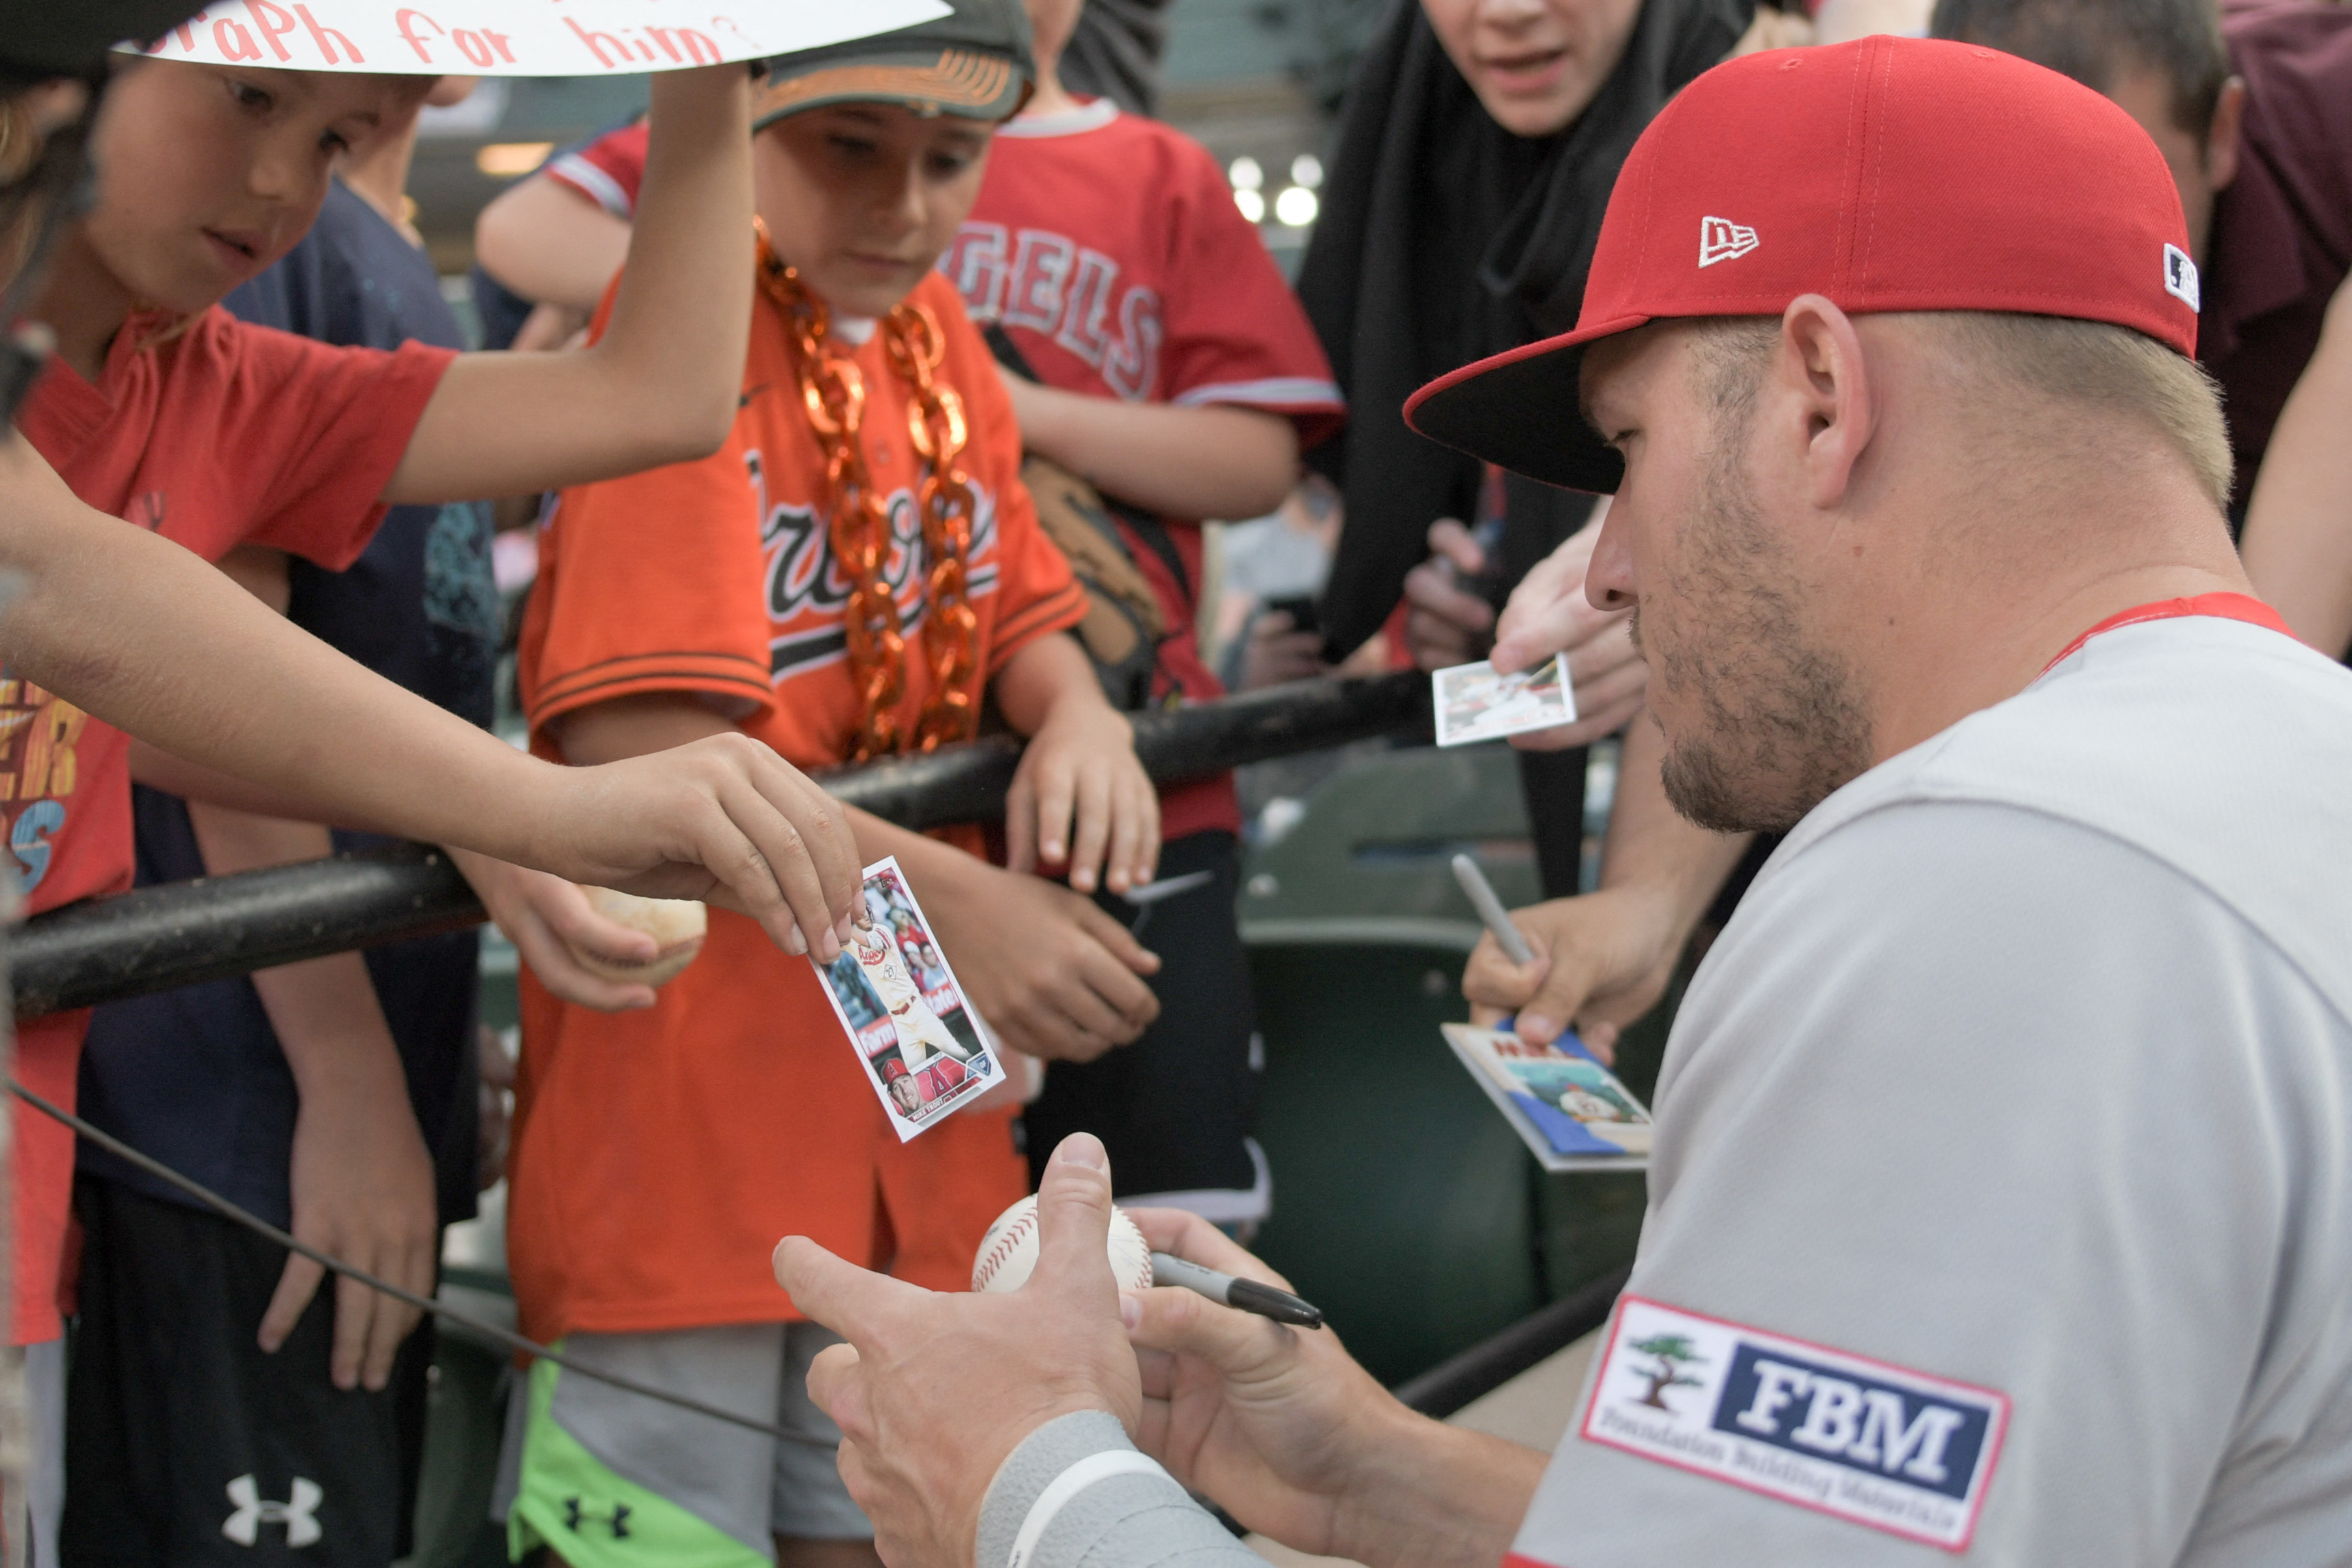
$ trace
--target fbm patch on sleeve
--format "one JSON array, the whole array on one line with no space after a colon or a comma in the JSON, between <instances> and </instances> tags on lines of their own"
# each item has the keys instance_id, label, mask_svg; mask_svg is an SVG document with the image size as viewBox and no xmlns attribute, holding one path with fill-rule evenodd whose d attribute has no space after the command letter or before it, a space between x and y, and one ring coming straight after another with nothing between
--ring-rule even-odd
<instances>
[{"instance_id":1,"label":"fbm patch on sleeve","mask_svg":"<svg viewBox=\"0 0 2352 1568\"><path fill-rule=\"evenodd\" d=\"M1628 1296L1623 1297L1580 1434L1585 1439L1957 1552L1968 1546L1993 1470L2010 1409L2004 1395Z\"/></svg>"}]
</instances>

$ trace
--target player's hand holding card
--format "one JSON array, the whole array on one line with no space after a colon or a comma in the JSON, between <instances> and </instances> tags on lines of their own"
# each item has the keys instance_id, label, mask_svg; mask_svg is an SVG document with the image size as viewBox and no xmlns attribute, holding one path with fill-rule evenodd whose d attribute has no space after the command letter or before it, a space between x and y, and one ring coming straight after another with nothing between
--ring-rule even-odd
<instances>
[{"instance_id":1,"label":"player's hand holding card","mask_svg":"<svg viewBox=\"0 0 2352 1568\"><path fill-rule=\"evenodd\" d=\"M1563 654L1555 656L1528 669L1505 674L1485 661L1438 670L1433 675L1437 745L1447 747L1572 724L1578 716Z\"/></svg>"},{"instance_id":2,"label":"player's hand holding card","mask_svg":"<svg viewBox=\"0 0 2352 1568\"><path fill-rule=\"evenodd\" d=\"M965 1107L1007 1077L990 1037L968 1001L894 856L864 868L862 897L871 925L853 929L851 941L832 965L812 963L901 1142L908 1141L952 1111Z\"/></svg>"}]
</instances>

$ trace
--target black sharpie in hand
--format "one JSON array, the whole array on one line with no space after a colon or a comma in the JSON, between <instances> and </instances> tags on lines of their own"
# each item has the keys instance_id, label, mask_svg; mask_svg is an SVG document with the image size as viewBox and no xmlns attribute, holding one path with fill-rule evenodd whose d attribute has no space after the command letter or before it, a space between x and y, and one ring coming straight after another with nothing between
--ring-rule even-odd
<instances>
[{"instance_id":1,"label":"black sharpie in hand","mask_svg":"<svg viewBox=\"0 0 2352 1568\"><path fill-rule=\"evenodd\" d=\"M1276 1322L1311 1329L1321 1328L1324 1319L1319 1309L1292 1294L1255 1281L1235 1277L1160 1252L1151 1254L1153 1285L1186 1288L1218 1302L1263 1316Z\"/></svg>"}]
</instances>

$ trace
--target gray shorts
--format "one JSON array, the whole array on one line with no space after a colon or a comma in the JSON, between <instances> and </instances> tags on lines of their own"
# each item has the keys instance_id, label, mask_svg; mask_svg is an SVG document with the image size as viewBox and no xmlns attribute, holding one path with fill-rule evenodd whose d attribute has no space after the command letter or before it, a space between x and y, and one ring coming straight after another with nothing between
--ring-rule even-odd
<instances>
[{"instance_id":1,"label":"gray shorts","mask_svg":"<svg viewBox=\"0 0 2352 1568\"><path fill-rule=\"evenodd\" d=\"M557 1346L581 1363L781 1427L789 1436L782 1440L645 1397L541 1361L511 1399L494 1515L505 1520L517 1555L543 1541L574 1568L673 1560L702 1563L772 1563L772 1537L870 1541L873 1528L847 1495L835 1465L840 1430L805 1394L808 1364L837 1337L814 1323L719 1326L631 1334L572 1333Z\"/></svg>"}]
</instances>

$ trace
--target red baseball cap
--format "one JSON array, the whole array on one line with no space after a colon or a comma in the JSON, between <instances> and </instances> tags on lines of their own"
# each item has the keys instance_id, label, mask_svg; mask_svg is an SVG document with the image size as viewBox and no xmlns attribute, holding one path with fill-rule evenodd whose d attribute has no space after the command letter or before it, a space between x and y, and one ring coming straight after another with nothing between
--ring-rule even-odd
<instances>
[{"instance_id":1,"label":"red baseball cap","mask_svg":"<svg viewBox=\"0 0 2352 1568\"><path fill-rule=\"evenodd\" d=\"M1696 78L1660 113L1633 146L1611 195L1576 330L1481 361L1429 383L1406 402L1406 421L1421 434L1512 471L1568 488L1612 493L1622 477L1622 461L1587 427L1580 413L1579 376L1584 344L1664 318L1780 315L1796 296L1817 292L1849 312L1983 310L2079 318L2133 329L2193 356L2200 288L2177 191L2162 154L2126 113L2099 94L2048 69L1980 46L1876 36L1841 45L1765 52L1726 62Z\"/></svg>"}]
</instances>

